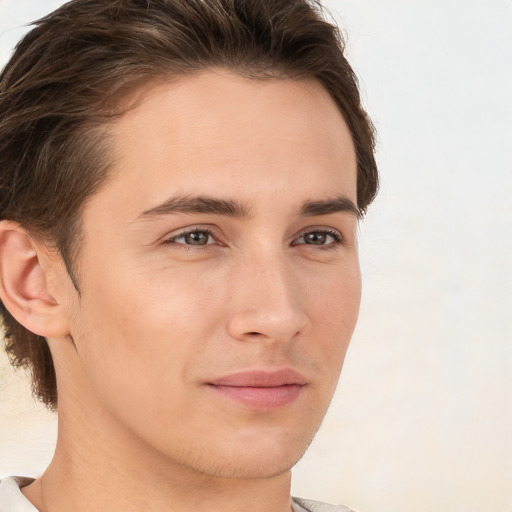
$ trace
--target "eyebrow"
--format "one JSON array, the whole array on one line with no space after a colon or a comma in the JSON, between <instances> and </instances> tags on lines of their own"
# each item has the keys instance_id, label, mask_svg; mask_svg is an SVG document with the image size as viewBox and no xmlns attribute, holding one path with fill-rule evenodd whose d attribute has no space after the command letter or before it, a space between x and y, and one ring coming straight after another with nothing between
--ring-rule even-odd
<instances>
[{"instance_id":1,"label":"eyebrow","mask_svg":"<svg viewBox=\"0 0 512 512\"><path fill-rule=\"evenodd\" d=\"M205 196L180 196L170 198L163 203L142 213L140 217L156 216L161 215L179 213L199 213L214 214L241 218L248 217L250 212L247 206L234 200L221 199Z\"/></svg>"},{"instance_id":2,"label":"eyebrow","mask_svg":"<svg viewBox=\"0 0 512 512\"><path fill-rule=\"evenodd\" d=\"M343 196L339 196L331 199L311 201L304 203L300 211L300 215L305 216L315 216L326 215L341 212L347 212L359 219L362 217L361 212L354 202L348 198Z\"/></svg>"},{"instance_id":3,"label":"eyebrow","mask_svg":"<svg viewBox=\"0 0 512 512\"><path fill-rule=\"evenodd\" d=\"M213 214L239 218L248 218L251 214L251 208L247 205L234 200L217 198L206 196L178 196L176 197L171 197L161 204L145 211L139 216L141 218L181 213L198 213ZM331 214L341 212L346 212L353 215L358 219L362 216L360 211L353 201L348 198L342 196L322 200L306 201L299 210L299 215L304 216L318 216Z\"/></svg>"}]
</instances>

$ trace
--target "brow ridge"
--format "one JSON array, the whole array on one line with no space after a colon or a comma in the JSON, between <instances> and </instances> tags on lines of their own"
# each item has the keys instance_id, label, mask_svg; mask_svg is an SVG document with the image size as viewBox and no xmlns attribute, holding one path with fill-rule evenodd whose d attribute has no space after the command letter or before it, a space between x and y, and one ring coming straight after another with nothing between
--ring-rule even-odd
<instances>
[{"instance_id":1,"label":"brow ridge","mask_svg":"<svg viewBox=\"0 0 512 512\"><path fill-rule=\"evenodd\" d=\"M238 201L230 199L224 199L205 196L193 196L187 195L171 197L157 206L144 211L139 217L149 217L169 214L184 213L195 213L214 214L240 218L248 218L251 214L251 210L249 206ZM352 200L344 196L340 196L332 198L307 201L299 208L299 216L319 216L343 212L347 212L359 218L361 217L361 212Z\"/></svg>"},{"instance_id":2,"label":"brow ridge","mask_svg":"<svg viewBox=\"0 0 512 512\"><path fill-rule=\"evenodd\" d=\"M249 208L245 205L235 200L214 198L206 196L177 196L168 199L163 203L142 213L141 217L155 216L164 214L183 213L201 213L222 215L240 218L248 217L250 214Z\"/></svg>"},{"instance_id":3,"label":"brow ridge","mask_svg":"<svg viewBox=\"0 0 512 512\"><path fill-rule=\"evenodd\" d=\"M360 210L352 200L344 196L335 197L323 200L315 200L304 203L300 211L300 215L305 216L316 216L325 215L342 212L347 212L357 217L358 219L362 217Z\"/></svg>"}]
</instances>

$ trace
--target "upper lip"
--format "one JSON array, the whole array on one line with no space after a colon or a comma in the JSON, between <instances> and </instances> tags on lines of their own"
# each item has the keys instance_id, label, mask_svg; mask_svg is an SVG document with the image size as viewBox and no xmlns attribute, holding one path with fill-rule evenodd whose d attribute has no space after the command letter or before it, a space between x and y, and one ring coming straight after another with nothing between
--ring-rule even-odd
<instances>
[{"instance_id":1,"label":"upper lip","mask_svg":"<svg viewBox=\"0 0 512 512\"><path fill-rule=\"evenodd\" d=\"M298 372L288 368L276 370L255 370L245 371L226 375L207 383L207 384L218 386L245 387L276 387L288 385L303 385L307 384L306 378Z\"/></svg>"}]
</instances>

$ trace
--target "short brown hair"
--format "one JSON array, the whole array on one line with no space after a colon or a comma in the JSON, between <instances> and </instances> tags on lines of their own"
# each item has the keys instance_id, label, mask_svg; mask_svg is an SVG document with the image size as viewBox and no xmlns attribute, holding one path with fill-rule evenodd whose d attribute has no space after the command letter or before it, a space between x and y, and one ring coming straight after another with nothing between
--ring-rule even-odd
<instances>
[{"instance_id":1,"label":"short brown hair","mask_svg":"<svg viewBox=\"0 0 512 512\"><path fill-rule=\"evenodd\" d=\"M378 187L378 177L374 154L374 133L372 125L361 105L356 76L345 58L343 40L336 26L326 21L322 6L314 0L73 0L34 24L34 28L22 39L0 76L0 218L15 221L52 244L59 250L77 289L78 285L73 269L79 246L80 212L86 198L99 189L108 175L109 159L104 127L118 116L117 103L122 93L156 78L179 76L213 67L225 68L256 79L274 78L313 79L322 84L336 102L350 129L355 146L358 166L357 189L358 208L363 213L374 198ZM30 332L17 322L0 301L0 309L5 330L6 349L13 364L29 368L32 373L34 394L53 410L57 405L56 376L50 352L45 339Z\"/></svg>"}]
</instances>

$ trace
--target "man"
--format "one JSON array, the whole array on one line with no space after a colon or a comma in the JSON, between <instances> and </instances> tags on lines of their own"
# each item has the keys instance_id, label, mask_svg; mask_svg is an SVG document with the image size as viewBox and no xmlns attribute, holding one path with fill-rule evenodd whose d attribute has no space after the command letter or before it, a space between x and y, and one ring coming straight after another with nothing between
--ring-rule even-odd
<instances>
[{"instance_id":1,"label":"man","mask_svg":"<svg viewBox=\"0 0 512 512\"><path fill-rule=\"evenodd\" d=\"M345 58L337 30L322 19L319 5L302 0L73 0L41 21L20 43L0 78L0 293L8 353L15 364L32 368L35 395L58 413L59 431L55 457L42 477L33 480L10 478L0 483L0 511L75 511L326 511L347 509L290 498L290 469L300 459L321 423L333 393L357 316L361 294L356 237L357 222L375 196L377 183L372 127L361 107L355 77Z\"/></svg>"}]
</instances>

